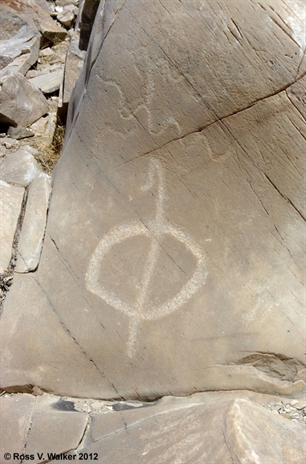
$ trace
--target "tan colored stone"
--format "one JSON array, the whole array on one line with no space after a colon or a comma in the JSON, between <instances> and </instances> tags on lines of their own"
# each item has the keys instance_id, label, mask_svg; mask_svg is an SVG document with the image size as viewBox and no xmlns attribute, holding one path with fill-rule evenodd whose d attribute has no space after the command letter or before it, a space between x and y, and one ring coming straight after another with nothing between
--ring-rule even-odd
<instances>
[{"instance_id":1,"label":"tan colored stone","mask_svg":"<svg viewBox=\"0 0 306 464\"><path fill-rule=\"evenodd\" d=\"M35 403L35 397L28 394L20 394L18 395L8 395L0 397L1 425L1 432L0 449L1 461L3 458L5 453L10 453L13 459L14 453L18 454L22 454L27 440L27 435L31 424L31 420Z\"/></svg>"},{"instance_id":2,"label":"tan colored stone","mask_svg":"<svg viewBox=\"0 0 306 464\"><path fill-rule=\"evenodd\" d=\"M62 398L40 392L38 396L16 393L12 395L6 394L0 398L1 421L4 425L0 447L1 456L10 452L15 461L28 460L35 463L48 462L84 461L86 454L98 457L98 462L110 464L121 463L123 455L126 463L155 463L190 462L194 463L225 464L235 462L266 464L304 464L306 431L304 427L280 416L276 411L271 412L261 405L275 401L287 402L285 398L268 396L246 391L232 392L213 392L196 394L185 398L165 397L154 403L143 404L130 402L108 403L108 407L94 411L90 414L79 412L81 404L98 403L91 400L67 397ZM71 458L65 457L66 451Z\"/></svg>"},{"instance_id":3,"label":"tan colored stone","mask_svg":"<svg viewBox=\"0 0 306 464\"><path fill-rule=\"evenodd\" d=\"M238 399L230 406L226 421L227 437L226 441L230 449L233 456L237 457L238 462L265 464L266 463L303 463L306 455L306 432L299 426L278 415L274 415L262 407L244 399Z\"/></svg>"},{"instance_id":4,"label":"tan colored stone","mask_svg":"<svg viewBox=\"0 0 306 464\"><path fill-rule=\"evenodd\" d=\"M8 66L14 66L14 60L23 56L27 55L21 65L19 59L18 66L21 72L26 72L35 62L37 60L39 47L39 34L34 30L22 19L14 12L8 11L0 2L0 27L1 31L0 50L0 80Z\"/></svg>"},{"instance_id":5,"label":"tan colored stone","mask_svg":"<svg viewBox=\"0 0 306 464\"><path fill-rule=\"evenodd\" d=\"M66 27L68 28L72 27L75 19L77 15L78 9L76 6L69 4L71 5L66 5L63 7L63 11L58 13L57 18L58 21Z\"/></svg>"},{"instance_id":6,"label":"tan colored stone","mask_svg":"<svg viewBox=\"0 0 306 464\"><path fill-rule=\"evenodd\" d=\"M72 449L77 448L85 431L88 419L87 414L77 413L72 411L60 410L57 406L58 402L58 398L51 397L45 395L37 397L36 405L32 420L32 426L28 438L26 450L28 454L36 456L32 463L39 463L43 460L37 456L39 452L40 456L43 452L45 460L49 452L56 454L64 453Z\"/></svg>"},{"instance_id":7,"label":"tan colored stone","mask_svg":"<svg viewBox=\"0 0 306 464\"><path fill-rule=\"evenodd\" d=\"M19 276L5 303L1 322L4 334L1 340L1 350L5 349L3 382L5 386L29 383L57 393L102 398L140 398L155 399L165 394L186 395L194 390L233 389L243 388L290 395L305 388L304 274L305 264L304 234L305 222L305 119L287 96L291 86L296 85L303 53L299 40L302 14L292 24L290 7L276 0L272 11L267 1L230 2L226 5L212 1L195 1L187 4L174 1L156 2L130 0L100 4L88 49L84 68L73 92L69 112L64 152L56 169L45 243L39 268L33 276ZM53 335L52 344L44 343L49 332Z\"/></svg>"},{"instance_id":8,"label":"tan colored stone","mask_svg":"<svg viewBox=\"0 0 306 464\"><path fill-rule=\"evenodd\" d=\"M57 91L60 87L62 83L63 77L63 69L57 69L56 71L50 72L46 71L45 73L33 78L27 80L32 84L32 85L40 89L44 94L48 94Z\"/></svg>"},{"instance_id":9,"label":"tan colored stone","mask_svg":"<svg viewBox=\"0 0 306 464\"><path fill-rule=\"evenodd\" d=\"M19 73L15 74L9 74L3 78L2 88L0 92L0 105L1 109L0 118L0 123L16 126L25 127L31 124L48 112L48 103L41 91L29 83L27 79L22 74Z\"/></svg>"},{"instance_id":10,"label":"tan colored stone","mask_svg":"<svg viewBox=\"0 0 306 464\"><path fill-rule=\"evenodd\" d=\"M21 212L21 208L24 195L24 188L10 185L0 180L0 257L0 273L2 273L8 268L12 253L12 247L19 217Z\"/></svg>"},{"instance_id":11,"label":"tan colored stone","mask_svg":"<svg viewBox=\"0 0 306 464\"><path fill-rule=\"evenodd\" d=\"M1 435L0 450L2 457L6 453L11 453L12 458L15 462L30 461L37 464L47 459L47 454L52 453L56 454L65 452L78 446L84 432L87 422L87 418L86 414L57 410L58 398L46 395L36 397L26 394L18 394L11 396L5 396L0 398L1 417Z\"/></svg>"},{"instance_id":12,"label":"tan colored stone","mask_svg":"<svg viewBox=\"0 0 306 464\"><path fill-rule=\"evenodd\" d=\"M80 38L80 33L78 28L73 34L72 38L67 51L67 55L65 65L63 80L63 84L61 88L59 105L60 111L64 112L66 117L67 107L70 100L71 95L76 82L81 72L84 62L85 54L85 50L80 50L79 46Z\"/></svg>"},{"instance_id":13,"label":"tan colored stone","mask_svg":"<svg viewBox=\"0 0 306 464\"><path fill-rule=\"evenodd\" d=\"M0 3L2 7L18 16L23 20L27 22L32 29L41 33L45 39L54 43L64 40L67 35L67 31L59 25L56 21L52 19L51 15L53 11L50 2L42 0L16 0L13 2L8 2L5 0L0 0Z\"/></svg>"},{"instance_id":14,"label":"tan colored stone","mask_svg":"<svg viewBox=\"0 0 306 464\"><path fill-rule=\"evenodd\" d=\"M10 126L7 132L8 135L12 138L16 140L19 140L32 137L34 136L34 133L31 128L21 128Z\"/></svg>"},{"instance_id":15,"label":"tan colored stone","mask_svg":"<svg viewBox=\"0 0 306 464\"><path fill-rule=\"evenodd\" d=\"M303 464L306 448L306 432L302 427L267 410L259 403L268 399L253 394L251 399L247 392L217 393L193 395L189 398L164 398L153 405L146 407L123 409L117 412L92 415L91 425L85 444L77 450L76 462L82 462L81 454L98 455L100 463L119 463L123 461L128 464L138 462L146 464L159 462L166 464L174 462L189 463L229 464L233 463L280 464Z\"/></svg>"},{"instance_id":16,"label":"tan colored stone","mask_svg":"<svg viewBox=\"0 0 306 464\"><path fill-rule=\"evenodd\" d=\"M44 235L46 224L46 218L51 190L50 179L45 173L42 173L34 179L29 187L28 191L25 215L23 220L21 233L18 245L17 260L15 271L22 273L35 270L38 266L42 249Z\"/></svg>"},{"instance_id":17,"label":"tan colored stone","mask_svg":"<svg viewBox=\"0 0 306 464\"><path fill-rule=\"evenodd\" d=\"M2 163L0 167L0 179L8 183L14 184L26 187L31 183L36 176L38 176L41 171L37 162L32 154L33 149L29 146L25 145L14 152L9 154Z\"/></svg>"},{"instance_id":18,"label":"tan colored stone","mask_svg":"<svg viewBox=\"0 0 306 464\"><path fill-rule=\"evenodd\" d=\"M0 75L0 82L4 81L3 80L4 76L11 74L21 73L21 74L25 75L30 68L36 61L38 57L38 52L40 44L40 36L36 35L26 44L23 45L22 54L18 56L3 69L1 70ZM28 50L28 53L24 52Z\"/></svg>"}]
</instances>

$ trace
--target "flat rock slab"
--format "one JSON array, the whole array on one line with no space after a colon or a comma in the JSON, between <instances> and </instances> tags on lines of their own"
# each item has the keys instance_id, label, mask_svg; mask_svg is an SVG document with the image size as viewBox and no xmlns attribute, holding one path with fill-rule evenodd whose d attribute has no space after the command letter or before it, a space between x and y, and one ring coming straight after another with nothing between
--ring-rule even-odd
<instances>
[{"instance_id":1,"label":"flat rock slab","mask_svg":"<svg viewBox=\"0 0 306 464\"><path fill-rule=\"evenodd\" d=\"M186 398L165 397L155 403L125 402L115 403L68 397L58 397L46 394L35 396L25 393L6 394L0 398L1 421L5 425L0 446L0 453L15 453L15 461L20 462L17 455L27 455L32 462L84 462L86 455L101 463L116 464L123 462L130 464L137 462L146 463L193 463L230 464L234 462L265 464L269 463L286 464L303 464L306 450L306 429L301 425L283 417L275 411L270 411L268 405L274 403L286 404L288 400L282 397L263 395L245 391L236 392L216 392L196 394ZM85 413L81 411L92 404L91 412ZM94 409L93 405L99 405L99 409Z\"/></svg>"},{"instance_id":2,"label":"flat rock slab","mask_svg":"<svg viewBox=\"0 0 306 464\"><path fill-rule=\"evenodd\" d=\"M29 187L28 191L25 214L22 225L22 228L18 244L17 261L15 271L20 273L29 272L35 270L39 264L46 224L46 220L51 190L50 180L46 173L42 173L37 177L35 178Z\"/></svg>"},{"instance_id":3,"label":"flat rock slab","mask_svg":"<svg viewBox=\"0 0 306 464\"><path fill-rule=\"evenodd\" d=\"M39 48L40 44L40 36L36 35L28 43L23 49L28 51L28 53L23 53L22 55L18 56L10 63L6 67L0 71L0 82L2 82L5 76L11 74L22 73L20 74L25 75L32 65L37 61Z\"/></svg>"},{"instance_id":4,"label":"flat rock slab","mask_svg":"<svg viewBox=\"0 0 306 464\"><path fill-rule=\"evenodd\" d=\"M14 286L6 298L2 317L3 387L30 384L59 394L103 398L155 399L166 394L185 395L195 390L246 389L290 395L305 389L305 223L305 118L288 97L291 88L302 80L300 73L304 50L300 35L303 25L304 4L297 2L300 13L292 21L292 11L280 0L275 1L272 11L268 1L243 2L243 9L231 1L226 8L216 1L178 2L170 0L166 3L132 0L100 5L89 45L84 68L73 93L69 113L64 152L56 169L45 242L39 268L33 275L16 276ZM51 332L52 344L46 342Z\"/></svg>"},{"instance_id":5,"label":"flat rock slab","mask_svg":"<svg viewBox=\"0 0 306 464\"><path fill-rule=\"evenodd\" d=\"M0 242L1 246L0 255L0 273L2 273L8 268L12 253L12 247L15 234L23 200L24 194L24 188L10 185L0 180Z\"/></svg>"},{"instance_id":6,"label":"flat rock slab","mask_svg":"<svg viewBox=\"0 0 306 464\"><path fill-rule=\"evenodd\" d=\"M56 71L50 72L47 71L46 73L36 77L27 80L31 83L31 84L40 89L44 94L48 94L53 92L59 89L62 83L64 70L62 69L57 69Z\"/></svg>"},{"instance_id":7,"label":"flat rock slab","mask_svg":"<svg viewBox=\"0 0 306 464\"><path fill-rule=\"evenodd\" d=\"M34 122L42 116L47 113L49 109L47 101L41 91L29 83L25 77L22 74L18 73L16 74L10 74L4 77L2 81L2 87L0 93L0 123L8 124L15 126L26 127Z\"/></svg>"},{"instance_id":8,"label":"flat rock slab","mask_svg":"<svg viewBox=\"0 0 306 464\"><path fill-rule=\"evenodd\" d=\"M190 463L230 464L233 462L265 464L270 463L303 463L306 449L306 432L299 426L269 411L249 399L239 398L239 393L235 393L236 399L220 394L210 397L202 396L203 403L195 396L188 400L167 399L151 407L124 410L116 414L104 416L94 416L91 431L91 437L94 443L79 450L80 459L75 462L81 462L81 453L96 453L102 463L118 463L123 461L127 463L139 462L146 463L169 463L173 462ZM115 445L120 443L120 447Z\"/></svg>"},{"instance_id":9,"label":"flat rock slab","mask_svg":"<svg viewBox=\"0 0 306 464\"><path fill-rule=\"evenodd\" d=\"M83 434L88 420L85 414L68 411L62 411L57 408L58 399L47 395L35 397L28 394L18 394L0 398L1 418L1 425L5 424L1 437L0 450L2 457L6 453L11 453L13 459L15 453L14 461L19 463L25 460L29 460L34 463L39 463L43 460L42 455L47 456L48 452L56 454L67 452L68 450L76 448L81 440ZM26 458L21 455L33 456Z\"/></svg>"},{"instance_id":10,"label":"flat rock slab","mask_svg":"<svg viewBox=\"0 0 306 464\"><path fill-rule=\"evenodd\" d=\"M7 155L0 167L0 179L8 183L14 184L26 187L40 174L41 170L37 162L32 154L33 150L30 146L25 145L14 152Z\"/></svg>"}]
</instances>

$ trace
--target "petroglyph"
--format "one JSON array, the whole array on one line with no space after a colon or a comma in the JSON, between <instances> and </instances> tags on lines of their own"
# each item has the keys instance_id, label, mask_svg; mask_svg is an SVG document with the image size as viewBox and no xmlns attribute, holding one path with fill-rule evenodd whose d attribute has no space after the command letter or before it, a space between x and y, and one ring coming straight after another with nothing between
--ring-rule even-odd
<instances>
[{"instance_id":1,"label":"petroglyph","mask_svg":"<svg viewBox=\"0 0 306 464\"><path fill-rule=\"evenodd\" d=\"M136 220L116 226L103 236L95 250L90 260L86 277L86 283L87 289L104 300L107 304L124 313L130 318L128 348L128 356L133 357L136 351L139 322L159 319L170 314L186 303L198 290L204 284L207 273L207 269L205 256L197 242L188 234L176 226L167 223L164 216L165 182L164 175L160 161L152 159L150 164L148 180L141 190L148 191L157 185L156 213L154 218L148 222L147 226ZM121 299L112 291L103 286L99 280L101 265L106 254L112 250L114 246L128 239L142 234L150 239L151 243L142 278L139 292L134 304L129 304ZM149 300L149 296L151 280L158 261L161 249L161 241L167 234L177 240L193 254L196 259L196 266L192 276L182 287L179 293L159 306L154 306Z\"/></svg>"},{"instance_id":2,"label":"petroglyph","mask_svg":"<svg viewBox=\"0 0 306 464\"><path fill-rule=\"evenodd\" d=\"M177 81L184 80L181 75L174 75L175 70L171 68L169 63L165 58L159 57L154 61L154 67L152 70L152 59L148 56L149 54L147 47L140 47L137 54L132 54L131 57L142 81L142 93L141 98L138 94L131 102L127 100L123 87L120 83L113 79L105 76L101 77L106 85L115 88L119 95L120 100L120 104L118 105L120 116L125 120L137 119L137 114L145 111L147 115L147 129L150 134L154 136L159 136L172 126L178 135L181 135L182 131L179 123L171 113L171 111L167 111L163 114L160 113L160 105L154 109L154 97L159 100L164 88L167 89L172 86L178 86ZM141 67L138 62L141 56ZM146 66L142 65L145 59Z\"/></svg>"}]
</instances>

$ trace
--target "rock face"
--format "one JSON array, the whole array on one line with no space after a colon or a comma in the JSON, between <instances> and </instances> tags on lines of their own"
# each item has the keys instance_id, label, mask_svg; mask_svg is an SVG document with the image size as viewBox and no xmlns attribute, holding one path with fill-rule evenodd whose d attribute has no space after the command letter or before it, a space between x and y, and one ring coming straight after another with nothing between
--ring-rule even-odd
<instances>
[{"instance_id":1,"label":"rock face","mask_svg":"<svg viewBox=\"0 0 306 464\"><path fill-rule=\"evenodd\" d=\"M1 322L2 388L31 384L55 393L96 398L156 398L166 394L184 395L197 390L245 389L286 394L303 391L306 382L304 288L305 253L304 244L305 218L305 69L305 4L300 1L274 1L272 9L268 1L230 2L226 6L213 0L188 2L136 0L101 3L96 16L83 70L72 97L64 152L56 170L45 243L39 268L33 275L18 276L6 300ZM249 403L235 403L228 412L228 428L234 430L237 416L243 421L250 408ZM247 444L233 433L229 442L242 453ZM247 441L258 432L250 428L242 439Z\"/></svg>"},{"instance_id":2,"label":"rock face","mask_svg":"<svg viewBox=\"0 0 306 464\"><path fill-rule=\"evenodd\" d=\"M0 273L2 273L8 268L12 253L12 247L15 233L17 229L17 224L21 212L21 208L24 196L24 188L10 185L0 179L0 209L1 213L0 230L0 241L1 245L0 260Z\"/></svg>"},{"instance_id":3,"label":"rock face","mask_svg":"<svg viewBox=\"0 0 306 464\"><path fill-rule=\"evenodd\" d=\"M6 420L6 427L0 445L0 453L15 453L15 460L19 462L17 455L34 463L51 462L83 462L86 455L101 463L161 463L167 464L176 462L189 463L229 464L233 463L280 464L303 464L306 451L306 433L300 425L280 416L276 411L270 411L267 406L276 398L247 392L216 392L192 395L188 398L177 398L167 397L146 407L141 402L113 403L100 401L90 402L75 398L60 398L45 394L37 397L27 394L0 397L1 418ZM278 401L287 401L278 397Z\"/></svg>"}]
</instances>

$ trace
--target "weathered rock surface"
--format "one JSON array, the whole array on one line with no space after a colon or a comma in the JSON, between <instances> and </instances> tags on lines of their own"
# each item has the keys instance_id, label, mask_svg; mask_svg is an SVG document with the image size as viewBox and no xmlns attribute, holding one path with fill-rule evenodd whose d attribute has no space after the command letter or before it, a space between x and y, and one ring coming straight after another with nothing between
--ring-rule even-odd
<instances>
[{"instance_id":1,"label":"weathered rock surface","mask_svg":"<svg viewBox=\"0 0 306 464\"><path fill-rule=\"evenodd\" d=\"M10 126L7 131L7 134L12 138L17 140L21 140L27 138L33 137L34 135L34 133L31 128L21 128Z\"/></svg>"},{"instance_id":2,"label":"weathered rock surface","mask_svg":"<svg viewBox=\"0 0 306 464\"><path fill-rule=\"evenodd\" d=\"M223 4L212 1L176 2L122 1L100 3L83 70L74 92L68 120L65 149L56 172L45 243L39 268L33 275L18 276L6 300L1 322L4 335L1 339L3 388L29 384L61 394L103 398L156 398L169 393L179 395L198 390L246 389L290 395L305 388L305 316L304 312L305 228L305 117L298 105L304 107L303 97L294 103L289 96L303 94L304 3L276 0L272 9L267 1ZM251 405L238 403L231 408L232 425L238 416L241 424ZM240 452L257 432L251 426L243 445L234 434L229 442ZM51 332L52 343L45 342Z\"/></svg>"},{"instance_id":3,"label":"weathered rock surface","mask_svg":"<svg viewBox=\"0 0 306 464\"><path fill-rule=\"evenodd\" d=\"M0 446L0 453L15 453L27 455L30 462L67 462L69 458L75 462L84 462L85 453L101 463L114 464L124 462L128 464L137 462L146 463L171 463L175 462L188 463L230 464L234 462L264 464L303 464L306 450L306 428L280 416L276 411L272 412L267 408L266 404L276 400L285 402L285 398L279 398L242 391L242 392L196 394L186 398L167 397L153 404L129 403L108 403L67 397L61 398L45 394L37 397L27 394L0 397L0 408L7 425ZM90 411L84 413L89 403L91 404Z\"/></svg>"},{"instance_id":4,"label":"weathered rock surface","mask_svg":"<svg viewBox=\"0 0 306 464\"><path fill-rule=\"evenodd\" d=\"M61 23L66 27L70 28L73 24L77 14L78 10L79 9L75 6L70 4L63 6L61 13L60 11L57 16L57 20Z\"/></svg>"},{"instance_id":5,"label":"weathered rock surface","mask_svg":"<svg viewBox=\"0 0 306 464\"><path fill-rule=\"evenodd\" d=\"M9 74L3 78L2 87L0 94L0 124L7 124L15 126L26 127L34 122L48 112L48 104L43 94L37 88L30 84L26 78L21 73Z\"/></svg>"},{"instance_id":6,"label":"weathered rock surface","mask_svg":"<svg viewBox=\"0 0 306 464\"><path fill-rule=\"evenodd\" d=\"M18 245L17 260L15 271L22 273L32 271L36 269L39 263L42 247L45 230L47 212L49 203L49 199L51 191L50 179L45 173L41 173L38 177L35 178L29 187L28 191L25 215L23 220L22 229Z\"/></svg>"},{"instance_id":7,"label":"weathered rock surface","mask_svg":"<svg viewBox=\"0 0 306 464\"><path fill-rule=\"evenodd\" d=\"M65 39L67 32L60 24L53 20L51 16L52 12L52 7L50 2L42 0L14 0L13 2L4 0L0 0L0 5L8 11L16 15L23 20L34 30L42 34L45 39L54 43Z\"/></svg>"},{"instance_id":8,"label":"weathered rock surface","mask_svg":"<svg viewBox=\"0 0 306 464\"><path fill-rule=\"evenodd\" d=\"M18 73L25 74L28 70L37 60L40 43L40 34L37 32L32 30L29 25L17 16L6 10L0 5L0 28L1 32L0 49L0 82L2 81L4 76L10 73Z\"/></svg>"},{"instance_id":9,"label":"weathered rock surface","mask_svg":"<svg viewBox=\"0 0 306 464\"><path fill-rule=\"evenodd\" d=\"M227 394L217 394L215 395L201 395L202 403L196 395L187 400L167 398L156 406L125 410L111 416L94 416L91 431L91 438L94 443L81 450L85 453L98 453L102 462L119 463L123 457L126 463L136 462L140 458L143 463L161 463L182 462L224 464L235 462L264 464L271 463L303 463L306 450L305 433L298 425L293 424L247 399L234 398ZM120 447L115 445L120 442Z\"/></svg>"},{"instance_id":10,"label":"weathered rock surface","mask_svg":"<svg viewBox=\"0 0 306 464\"><path fill-rule=\"evenodd\" d=\"M58 399L47 395L35 397L28 394L19 394L12 396L8 396L0 399L1 419L6 425L1 436L0 448L2 457L6 453L11 453L12 457L16 454L14 461L18 463L29 459L34 463L38 463L42 462L42 454L47 455L47 451L56 454L65 452L78 446L84 432L87 422L87 418L85 414L66 411L62 411L57 408ZM19 459L17 455L25 455L29 456L33 455L34 459L29 458Z\"/></svg>"},{"instance_id":11,"label":"weathered rock surface","mask_svg":"<svg viewBox=\"0 0 306 464\"><path fill-rule=\"evenodd\" d=\"M80 74L84 63L85 55L85 50L80 50L80 32L78 28L74 31L67 52L66 60L65 64L63 80L63 84L61 90L59 104L59 109L66 114L67 112L67 107L70 100L73 89L78 78Z\"/></svg>"},{"instance_id":12,"label":"weathered rock surface","mask_svg":"<svg viewBox=\"0 0 306 464\"><path fill-rule=\"evenodd\" d=\"M60 89L61 84L63 79L63 69L58 69L52 72L47 72L36 77L27 80L31 83L31 84L40 89L44 94L48 94Z\"/></svg>"},{"instance_id":13,"label":"weathered rock surface","mask_svg":"<svg viewBox=\"0 0 306 464\"><path fill-rule=\"evenodd\" d=\"M1 216L0 225L0 242L1 246L0 253L0 273L3 273L8 267L10 262L14 237L17 227L18 220L20 215L24 194L24 188L10 185L0 180L0 212Z\"/></svg>"},{"instance_id":14,"label":"weathered rock surface","mask_svg":"<svg viewBox=\"0 0 306 464\"><path fill-rule=\"evenodd\" d=\"M14 184L26 187L32 182L32 180L40 174L41 170L39 166L32 153L34 148L25 145L14 152L9 154L4 160L0 166L0 179L8 183Z\"/></svg>"}]
</instances>

